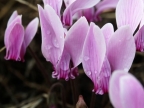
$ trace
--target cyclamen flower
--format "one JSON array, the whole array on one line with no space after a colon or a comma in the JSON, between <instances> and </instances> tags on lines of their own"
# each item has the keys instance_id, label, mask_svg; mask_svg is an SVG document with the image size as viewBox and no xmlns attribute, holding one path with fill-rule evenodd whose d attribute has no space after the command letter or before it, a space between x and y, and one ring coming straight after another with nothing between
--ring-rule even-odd
<instances>
[{"instance_id":1,"label":"cyclamen flower","mask_svg":"<svg viewBox=\"0 0 144 108\"><path fill-rule=\"evenodd\" d=\"M144 16L143 18L144 12L144 1L142 0L119 0L116 10L116 19L118 27L125 25L129 25L131 28L133 32L133 34L140 23L139 29L138 27L138 30L134 36L135 40L136 48L137 51L143 52L144 50L144 35L143 31L144 27Z\"/></svg>"},{"instance_id":2,"label":"cyclamen flower","mask_svg":"<svg viewBox=\"0 0 144 108\"><path fill-rule=\"evenodd\" d=\"M82 55L82 62L84 70L87 76L93 81L94 85L93 93L94 92L98 94L103 94L107 92L108 92L108 85L110 76L112 71L115 70L119 69L124 70L129 70L135 55L135 46L134 39L132 33L132 32L129 26L123 26L114 32L113 30L113 26L110 24L105 25L102 29L102 30L97 26L93 23L91 23L90 26L89 30L84 43ZM109 30L109 34L108 32Z\"/></svg>"},{"instance_id":3,"label":"cyclamen flower","mask_svg":"<svg viewBox=\"0 0 144 108\"><path fill-rule=\"evenodd\" d=\"M113 73L110 79L109 86L109 96L112 103L115 108L144 108L144 89L138 80L132 75L126 71L120 70L118 70L114 72Z\"/></svg>"},{"instance_id":4,"label":"cyclamen flower","mask_svg":"<svg viewBox=\"0 0 144 108\"><path fill-rule=\"evenodd\" d=\"M53 74L52 75L53 77L58 79L62 78L66 80L67 80L70 78L74 79L76 75L77 76L78 73L76 69L77 67L81 62L81 54L84 41L89 27L88 23L84 17L80 18L67 32L65 32L60 19L53 8L49 5L45 5L44 9L40 6L38 6L39 12L40 20L42 35L42 45L41 47L43 55L46 59L46 60L51 62L53 64L54 70Z\"/></svg>"},{"instance_id":5,"label":"cyclamen flower","mask_svg":"<svg viewBox=\"0 0 144 108\"><path fill-rule=\"evenodd\" d=\"M63 13L62 15L62 19L63 25L70 26L73 24L73 18L72 18L74 14L83 9L87 9L92 7L96 5L100 0L64 0L66 7L66 8ZM44 4L44 5L48 5L47 4L51 6L56 11L57 15L59 15L60 18L60 12L62 4L62 0L43 0Z\"/></svg>"},{"instance_id":6,"label":"cyclamen flower","mask_svg":"<svg viewBox=\"0 0 144 108\"><path fill-rule=\"evenodd\" d=\"M26 50L26 49L32 40L36 33L38 26L38 22L39 24L38 18L33 19L28 25L24 31L24 28L22 24L21 18L22 16L17 14L17 11L14 11L9 20L7 26L5 33L4 40L5 45L6 49L6 54L5 59L8 60L24 61L24 57Z\"/></svg>"}]
</instances>

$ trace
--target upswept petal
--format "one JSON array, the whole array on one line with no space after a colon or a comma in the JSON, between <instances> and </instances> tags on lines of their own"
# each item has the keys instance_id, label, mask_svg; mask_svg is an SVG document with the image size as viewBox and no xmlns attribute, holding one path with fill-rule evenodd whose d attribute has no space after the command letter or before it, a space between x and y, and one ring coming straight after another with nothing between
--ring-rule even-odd
<instances>
[{"instance_id":1,"label":"upswept petal","mask_svg":"<svg viewBox=\"0 0 144 108\"><path fill-rule=\"evenodd\" d=\"M110 99L112 103L115 108L143 108L144 106L143 99L144 101L144 90L142 86L139 82L134 76L129 73L128 73L125 71L120 70L118 71L113 72L113 73L110 80L109 87L109 93Z\"/></svg>"},{"instance_id":2,"label":"upswept petal","mask_svg":"<svg viewBox=\"0 0 144 108\"><path fill-rule=\"evenodd\" d=\"M105 39L106 45L107 46L109 41L111 37L114 33L114 28L112 24L110 23L108 23L104 25L101 29L103 33Z\"/></svg>"},{"instance_id":3,"label":"upswept petal","mask_svg":"<svg viewBox=\"0 0 144 108\"><path fill-rule=\"evenodd\" d=\"M120 27L124 25L129 25L131 27L132 31L133 34L134 32L138 26L142 18L142 16L144 12L143 13L144 9L144 4L143 0L119 0L119 1L116 8L116 18L117 26Z\"/></svg>"},{"instance_id":4,"label":"upswept petal","mask_svg":"<svg viewBox=\"0 0 144 108\"><path fill-rule=\"evenodd\" d=\"M40 19L42 35L42 52L47 61L49 61L54 65L56 65L62 54L63 49L64 45L64 30L61 22L58 16L51 6L47 5L46 4L44 11L40 5L38 5Z\"/></svg>"},{"instance_id":5,"label":"upswept petal","mask_svg":"<svg viewBox=\"0 0 144 108\"><path fill-rule=\"evenodd\" d=\"M86 21L85 17L81 17L69 30L66 37L65 38L65 45L64 45L66 50L68 51L71 57L72 63L73 61L73 66L75 67L79 65L81 62L81 57L83 46L86 36L86 35L88 31L89 26L87 20Z\"/></svg>"},{"instance_id":6,"label":"upswept petal","mask_svg":"<svg viewBox=\"0 0 144 108\"><path fill-rule=\"evenodd\" d=\"M122 105L121 96L120 95L120 91L121 87L120 89L120 83L119 83L122 76L126 75L127 72L119 70L113 72L109 82L109 95L111 102L115 108L123 108Z\"/></svg>"},{"instance_id":7,"label":"upswept petal","mask_svg":"<svg viewBox=\"0 0 144 108\"><path fill-rule=\"evenodd\" d=\"M134 37L136 46L136 50L142 52L144 52L144 24L137 32Z\"/></svg>"},{"instance_id":8,"label":"upswept petal","mask_svg":"<svg viewBox=\"0 0 144 108\"><path fill-rule=\"evenodd\" d=\"M5 59L10 60L10 59L13 60L20 61L21 60L20 53L21 48L24 38L24 29L22 25L18 23L15 23L12 28L9 34L9 36L7 36L7 41L10 42L5 44L6 48L6 54Z\"/></svg>"},{"instance_id":9,"label":"upswept petal","mask_svg":"<svg viewBox=\"0 0 144 108\"><path fill-rule=\"evenodd\" d=\"M44 4L44 5L48 5L47 4L51 6L56 12L59 17L60 17L60 12L62 5L62 0L43 0Z\"/></svg>"},{"instance_id":10,"label":"upswept petal","mask_svg":"<svg viewBox=\"0 0 144 108\"><path fill-rule=\"evenodd\" d=\"M133 76L132 75L127 73L128 74L126 74L120 78L119 84L120 86L120 94L122 105L123 107L121 108L143 108L144 106L144 101L143 103L144 97L144 90L142 86L138 80Z\"/></svg>"},{"instance_id":11,"label":"upswept petal","mask_svg":"<svg viewBox=\"0 0 144 108\"><path fill-rule=\"evenodd\" d=\"M98 26L93 23L90 23L90 27L86 38L84 44L82 54L82 64L85 72L88 77L93 81L96 79L96 74L100 73L102 66L105 56L106 52L106 47L104 37L101 30Z\"/></svg>"},{"instance_id":12,"label":"upswept petal","mask_svg":"<svg viewBox=\"0 0 144 108\"><path fill-rule=\"evenodd\" d=\"M25 41L26 48L28 46L34 37L37 31L38 27L38 25L39 21L37 17L33 19L28 25L25 30L24 43Z\"/></svg>"},{"instance_id":13,"label":"upswept petal","mask_svg":"<svg viewBox=\"0 0 144 108\"><path fill-rule=\"evenodd\" d=\"M15 19L18 15L17 11L14 11L8 21L7 26Z\"/></svg>"},{"instance_id":14,"label":"upswept petal","mask_svg":"<svg viewBox=\"0 0 144 108\"><path fill-rule=\"evenodd\" d=\"M95 75L96 78L94 80L93 78L94 86L93 92L97 93L95 94L100 94L101 95L108 92L108 88L109 80L111 73L111 68L108 60L105 56L105 59L102 66L100 73L96 74Z\"/></svg>"},{"instance_id":15,"label":"upswept petal","mask_svg":"<svg viewBox=\"0 0 144 108\"><path fill-rule=\"evenodd\" d=\"M8 39L10 35L10 32L13 28L16 23L22 24L20 23L22 23L21 19L22 17L23 16L19 15L12 21L11 20L7 27L5 31L4 41L5 45L8 45L9 43L9 39Z\"/></svg>"},{"instance_id":16,"label":"upswept petal","mask_svg":"<svg viewBox=\"0 0 144 108\"><path fill-rule=\"evenodd\" d=\"M117 70L124 70L124 69L128 71L130 68L132 64L135 54L136 51L134 39L132 33L132 31L129 26L121 26L123 27L119 27L116 32L112 35L111 39L109 40L107 53L108 59L110 63L112 71Z\"/></svg>"},{"instance_id":17,"label":"upswept petal","mask_svg":"<svg viewBox=\"0 0 144 108\"><path fill-rule=\"evenodd\" d=\"M100 14L104 11L107 10L111 9L115 9L117 4L119 0L104 0L100 2L96 5L97 10L95 14L96 16L96 20L99 21L97 20L101 19L99 15Z\"/></svg>"},{"instance_id":18,"label":"upswept petal","mask_svg":"<svg viewBox=\"0 0 144 108\"><path fill-rule=\"evenodd\" d=\"M86 9L90 8L97 4L100 0L77 0L75 1L70 5L66 8L63 14L63 21L64 25L72 25L72 21L73 23L72 18L72 17L75 13L79 11L79 10Z\"/></svg>"}]
</instances>

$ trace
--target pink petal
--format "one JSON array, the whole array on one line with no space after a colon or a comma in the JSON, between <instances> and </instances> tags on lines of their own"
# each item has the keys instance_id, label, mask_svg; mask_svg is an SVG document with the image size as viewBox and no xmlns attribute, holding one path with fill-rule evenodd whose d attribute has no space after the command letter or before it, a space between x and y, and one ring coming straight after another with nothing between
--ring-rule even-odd
<instances>
[{"instance_id":1,"label":"pink petal","mask_svg":"<svg viewBox=\"0 0 144 108\"><path fill-rule=\"evenodd\" d=\"M31 22L30 22L26 28L25 33L24 40L26 47L28 46L34 37L36 33L38 28L38 24L39 22L38 18L33 19Z\"/></svg>"},{"instance_id":2,"label":"pink petal","mask_svg":"<svg viewBox=\"0 0 144 108\"><path fill-rule=\"evenodd\" d=\"M81 57L83 45L86 37L86 35L88 31L89 26L87 20L86 21L85 17L81 17L70 29L67 34L66 38L65 39L65 48L69 53L71 57L72 63L73 61L73 66L75 67L79 65L81 62Z\"/></svg>"},{"instance_id":3,"label":"pink petal","mask_svg":"<svg viewBox=\"0 0 144 108\"><path fill-rule=\"evenodd\" d=\"M43 0L44 4L44 5L48 5L47 4L51 6L56 12L58 16L60 16L60 12L62 5L62 0Z\"/></svg>"},{"instance_id":4,"label":"pink petal","mask_svg":"<svg viewBox=\"0 0 144 108\"><path fill-rule=\"evenodd\" d=\"M87 76L93 81L96 79L96 74L100 73L102 66L105 56L106 52L106 47L104 37L99 27L97 26L93 23L91 23L90 26L85 42L83 47L82 58L82 62L84 70Z\"/></svg>"},{"instance_id":5,"label":"pink petal","mask_svg":"<svg viewBox=\"0 0 144 108\"><path fill-rule=\"evenodd\" d=\"M103 33L106 43L107 46L108 44L108 43L111 37L114 33L114 29L112 24L110 23L108 23L104 25L101 29Z\"/></svg>"},{"instance_id":6,"label":"pink petal","mask_svg":"<svg viewBox=\"0 0 144 108\"><path fill-rule=\"evenodd\" d=\"M136 50L142 52L144 52L144 26L142 26L137 32L134 37L136 46Z\"/></svg>"},{"instance_id":7,"label":"pink petal","mask_svg":"<svg viewBox=\"0 0 144 108\"><path fill-rule=\"evenodd\" d=\"M97 10L95 14L98 22L99 18L100 20L100 16L99 16L103 11L111 9L115 9L117 4L119 0L104 0L100 2L96 5Z\"/></svg>"},{"instance_id":8,"label":"pink petal","mask_svg":"<svg viewBox=\"0 0 144 108\"><path fill-rule=\"evenodd\" d=\"M90 22L94 20L94 7L86 9L85 8L82 12L83 16L85 16L88 21L89 22Z\"/></svg>"},{"instance_id":9,"label":"pink petal","mask_svg":"<svg viewBox=\"0 0 144 108\"><path fill-rule=\"evenodd\" d=\"M56 65L62 54L63 49L64 45L64 30L61 22L55 11L54 12L53 8L48 5L46 5L44 11L40 5L38 5L40 19L42 35L42 52L47 61L51 61L53 65Z\"/></svg>"},{"instance_id":10,"label":"pink petal","mask_svg":"<svg viewBox=\"0 0 144 108\"><path fill-rule=\"evenodd\" d=\"M8 21L7 26L15 19L18 15L17 11L14 11Z\"/></svg>"},{"instance_id":11,"label":"pink petal","mask_svg":"<svg viewBox=\"0 0 144 108\"><path fill-rule=\"evenodd\" d=\"M124 25L129 25L131 28L132 30L132 32L133 34L136 29L142 18L144 6L143 0L138 0L140 1L134 0L119 0L119 1L116 8L116 16L117 26L120 27Z\"/></svg>"},{"instance_id":12,"label":"pink petal","mask_svg":"<svg viewBox=\"0 0 144 108\"><path fill-rule=\"evenodd\" d=\"M4 41L5 45L8 44L9 44L9 40L8 39L10 34L10 30L11 32L13 28L16 23L22 24L21 23L21 17L23 16L19 15L11 21L10 22L7 27L5 31L5 36L3 37L5 37Z\"/></svg>"},{"instance_id":13,"label":"pink petal","mask_svg":"<svg viewBox=\"0 0 144 108\"><path fill-rule=\"evenodd\" d=\"M115 108L124 108L122 106L122 102L120 94L120 89L121 91L120 85L120 81L121 77L123 77L126 73L126 72L118 70L119 71L114 71L110 79L109 84L109 95L111 102Z\"/></svg>"},{"instance_id":14,"label":"pink petal","mask_svg":"<svg viewBox=\"0 0 144 108\"><path fill-rule=\"evenodd\" d=\"M24 38L24 29L22 25L18 23L17 23L15 24L14 24L9 34L5 39L7 40L7 43L5 44L6 48L6 54L5 59L10 60L8 59L17 60L15 61L19 60L20 61L22 59L24 59L20 57L20 52L21 48Z\"/></svg>"},{"instance_id":15,"label":"pink petal","mask_svg":"<svg viewBox=\"0 0 144 108\"><path fill-rule=\"evenodd\" d=\"M122 105L123 107L121 108L143 108L144 106L144 101L143 103L144 99L144 90L142 86L138 80L133 76L132 75L127 73L128 74L126 74L120 78L119 84L120 88L120 94Z\"/></svg>"},{"instance_id":16,"label":"pink petal","mask_svg":"<svg viewBox=\"0 0 144 108\"><path fill-rule=\"evenodd\" d=\"M132 32L129 26L123 26L119 28L118 29L115 33L114 33L109 41L108 45L108 49L107 53L108 55L108 59L110 63L112 71L119 69L121 70L126 69L124 70L129 70L132 64L135 54L136 51L134 39L132 33Z\"/></svg>"},{"instance_id":17,"label":"pink petal","mask_svg":"<svg viewBox=\"0 0 144 108\"><path fill-rule=\"evenodd\" d=\"M93 79L94 85L93 93L94 91L96 94L100 94L101 95L108 92L108 88L109 80L111 73L111 68L107 58L105 56L105 59L102 66L100 73L95 74L95 78Z\"/></svg>"},{"instance_id":18,"label":"pink petal","mask_svg":"<svg viewBox=\"0 0 144 108\"><path fill-rule=\"evenodd\" d=\"M70 68L69 69L70 65L70 55L69 54L65 49L61 57L61 58L56 66L54 67L55 71L52 73L52 77L54 78L61 79L65 79L66 81L69 80Z\"/></svg>"},{"instance_id":19,"label":"pink petal","mask_svg":"<svg viewBox=\"0 0 144 108\"><path fill-rule=\"evenodd\" d=\"M118 71L113 72L113 73L110 80L109 87L109 93L110 99L112 103L115 108L143 108L144 106L143 99L144 101L144 90L142 86L136 78L130 74L125 71L120 70Z\"/></svg>"},{"instance_id":20,"label":"pink petal","mask_svg":"<svg viewBox=\"0 0 144 108\"><path fill-rule=\"evenodd\" d=\"M72 25L72 17L75 13L79 11L79 10L86 9L90 8L97 4L100 0L77 0L75 1L70 5L66 8L63 14L63 21L64 25Z\"/></svg>"}]
</instances>

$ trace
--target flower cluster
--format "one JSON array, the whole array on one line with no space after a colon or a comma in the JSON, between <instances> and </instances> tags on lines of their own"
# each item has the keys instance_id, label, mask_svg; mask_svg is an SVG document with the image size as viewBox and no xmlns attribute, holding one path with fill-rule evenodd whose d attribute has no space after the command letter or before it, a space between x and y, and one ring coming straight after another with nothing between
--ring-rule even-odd
<instances>
[{"instance_id":1,"label":"flower cluster","mask_svg":"<svg viewBox=\"0 0 144 108\"><path fill-rule=\"evenodd\" d=\"M133 103L133 98L136 96L130 95L134 93L134 90L141 90L137 96L138 102L142 98L140 94L144 97L144 93L142 88L138 82L134 77L127 73L131 66L135 56L136 51L144 52L144 16L144 0L102 0L104 1L96 0L64 0L65 6L64 12L61 14L63 0L43 0L44 8L38 4L38 10L42 35L42 43L41 48L43 56L49 61L53 64L54 70L52 74L53 78L69 80L70 78L74 79L78 74L77 66L82 63L85 74L93 81L94 85L93 91L97 94L103 94L108 92L109 89L110 93L110 97L113 104L116 108L137 108L125 103L125 102L132 103L133 106L137 106L137 102ZM25 32L21 22L21 16L15 11L9 19L5 34L6 59L23 60L24 55L27 47L33 38L37 30L38 24L38 18L36 18L27 26ZM116 8L116 18L117 28L114 32L114 26L110 23L105 24L102 28L98 27L95 23L90 21L98 21L101 19L99 15L104 11L110 9ZM130 84L132 82L137 86L133 91L133 86ZM73 23L73 19L77 19L75 23ZM144 106L142 102L140 101L142 106ZM110 81L110 88L109 85L109 79ZM131 92L127 91L131 89ZM112 72L113 73L112 77L111 76Z\"/></svg>"}]
</instances>

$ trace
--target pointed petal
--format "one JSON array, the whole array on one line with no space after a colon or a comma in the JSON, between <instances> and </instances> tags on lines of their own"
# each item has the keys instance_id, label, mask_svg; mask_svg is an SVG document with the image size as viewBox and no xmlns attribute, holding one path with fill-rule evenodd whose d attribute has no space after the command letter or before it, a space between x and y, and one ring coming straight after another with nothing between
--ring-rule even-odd
<instances>
[{"instance_id":1,"label":"pointed petal","mask_svg":"<svg viewBox=\"0 0 144 108\"><path fill-rule=\"evenodd\" d=\"M15 19L18 15L17 11L14 11L8 21L7 26Z\"/></svg>"},{"instance_id":2,"label":"pointed petal","mask_svg":"<svg viewBox=\"0 0 144 108\"><path fill-rule=\"evenodd\" d=\"M96 73L95 76L94 80L93 78L94 86L93 92L95 92L97 94L103 95L103 94L108 92L108 88L109 80L111 73L111 69L108 59L107 60L106 56L102 66L101 71L100 73Z\"/></svg>"},{"instance_id":3,"label":"pointed petal","mask_svg":"<svg viewBox=\"0 0 144 108\"><path fill-rule=\"evenodd\" d=\"M100 18L100 16L99 15L106 10L113 9L115 9L117 4L119 0L103 0L96 5L97 10L95 14L97 19L96 18L97 22Z\"/></svg>"},{"instance_id":4,"label":"pointed petal","mask_svg":"<svg viewBox=\"0 0 144 108\"><path fill-rule=\"evenodd\" d=\"M120 80L119 84L120 86L120 92L121 100L123 108L143 108L144 106L144 101L143 103L144 97L144 90L142 86L138 80L133 76L132 75L127 73L127 74L121 77Z\"/></svg>"},{"instance_id":5,"label":"pointed petal","mask_svg":"<svg viewBox=\"0 0 144 108\"><path fill-rule=\"evenodd\" d=\"M97 26L93 23L91 23L90 26L86 39L84 43L82 55L82 64L85 72L88 77L93 81L96 79L96 75L94 74L99 73L100 73L102 66L105 56L106 52L106 47L104 37L99 27Z\"/></svg>"},{"instance_id":6,"label":"pointed petal","mask_svg":"<svg viewBox=\"0 0 144 108\"><path fill-rule=\"evenodd\" d=\"M77 0L75 1L65 9L63 16L63 21L64 25L71 25L72 23L72 17L75 13L79 11L79 10L86 9L90 8L97 4L100 0Z\"/></svg>"},{"instance_id":7,"label":"pointed petal","mask_svg":"<svg viewBox=\"0 0 144 108\"><path fill-rule=\"evenodd\" d=\"M59 17L60 17L60 12L62 5L62 0L43 0L44 4L44 5L48 5L47 4L51 6L56 12Z\"/></svg>"},{"instance_id":8,"label":"pointed petal","mask_svg":"<svg viewBox=\"0 0 144 108\"><path fill-rule=\"evenodd\" d=\"M21 48L24 38L24 29L22 25L18 23L17 22L14 26L13 24L13 27L11 31L9 31L10 33L8 34L10 35L5 38L6 39L8 43L5 44L6 48L6 54L5 59L9 60L10 59L18 61L18 60L21 61L19 60L24 59L20 57L20 52Z\"/></svg>"},{"instance_id":9,"label":"pointed petal","mask_svg":"<svg viewBox=\"0 0 144 108\"><path fill-rule=\"evenodd\" d=\"M144 26L142 26L137 32L134 37L136 46L136 50L142 52L144 52Z\"/></svg>"},{"instance_id":10,"label":"pointed petal","mask_svg":"<svg viewBox=\"0 0 144 108\"><path fill-rule=\"evenodd\" d=\"M36 33L38 28L38 24L39 22L38 18L33 19L31 22L30 22L26 28L25 33L24 40L26 47L28 46L34 37Z\"/></svg>"},{"instance_id":11,"label":"pointed petal","mask_svg":"<svg viewBox=\"0 0 144 108\"><path fill-rule=\"evenodd\" d=\"M134 32L138 26L138 25L140 22L142 18L144 7L144 5L143 0L138 0L140 1L134 0L119 0L119 1L116 8L116 16L117 26L120 27L124 25L129 25L131 27L132 31L133 34Z\"/></svg>"},{"instance_id":12,"label":"pointed petal","mask_svg":"<svg viewBox=\"0 0 144 108\"><path fill-rule=\"evenodd\" d=\"M114 29L112 24L110 23L108 23L104 25L101 29L103 33L105 40L107 46L108 44L108 43L111 37L114 33Z\"/></svg>"},{"instance_id":13,"label":"pointed petal","mask_svg":"<svg viewBox=\"0 0 144 108\"><path fill-rule=\"evenodd\" d=\"M71 57L73 64L74 67L78 66L81 62L81 54L85 38L88 31L89 26L87 20L86 21L85 17L81 17L70 29L67 34L66 38L65 39L65 47L69 53Z\"/></svg>"},{"instance_id":14,"label":"pointed petal","mask_svg":"<svg viewBox=\"0 0 144 108\"><path fill-rule=\"evenodd\" d=\"M21 15L17 16L13 21L12 19L11 23L9 23L5 31L5 37L4 42L5 44L9 44L9 40L8 40L10 33L10 32L13 28L16 23L17 23L21 24L21 20L22 16Z\"/></svg>"},{"instance_id":15,"label":"pointed petal","mask_svg":"<svg viewBox=\"0 0 144 108\"><path fill-rule=\"evenodd\" d=\"M107 55L108 53L108 59L110 63L112 71L119 69L122 70L129 70L132 64L135 54L136 51L134 39L132 33L132 32L129 26L123 26L119 28L118 29L115 33L114 33L109 41L108 46L108 50Z\"/></svg>"},{"instance_id":16,"label":"pointed petal","mask_svg":"<svg viewBox=\"0 0 144 108\"><path fill-rule=\"evenodd\" d=\"M118 71L114 71L111 77L109 85L109 93L110 99L112 103L115 108L143 108L144 104L143 102L144 98L144 90L142 86L136 78L130 74L125 71L120 70Z\"/></svg>"},{"instance_id":17,"label":"pointed petal","mask_svg":"<svg viewBox=\"0 0 144 108\"><path fill-rule=\"evenodd\" d=\"M51 61L53 65L56 65L62 54L63 49L64 45L64 30L60 20L56 13L53 9L53 8L48 5L46 5L44 11L40 5L38 5L40 19L42 35L42 52L47 61Z\"/></svg>"},{"instance_id":18,"label":"pointed petal","mask_svg":"<svg viewBox=\"0 0 144 108\"><path fill-rule=\"evenodd\" d=\"M120 94L120 88L121 90L120 85L120 81L121 77L125 75L127 72L122 71L118 70L116 71L114 71L110 79L109 84L109 95L111 102L115 108L125 108L123 107L122 106L122 102Z\"/></svg>"}]
</instances>

